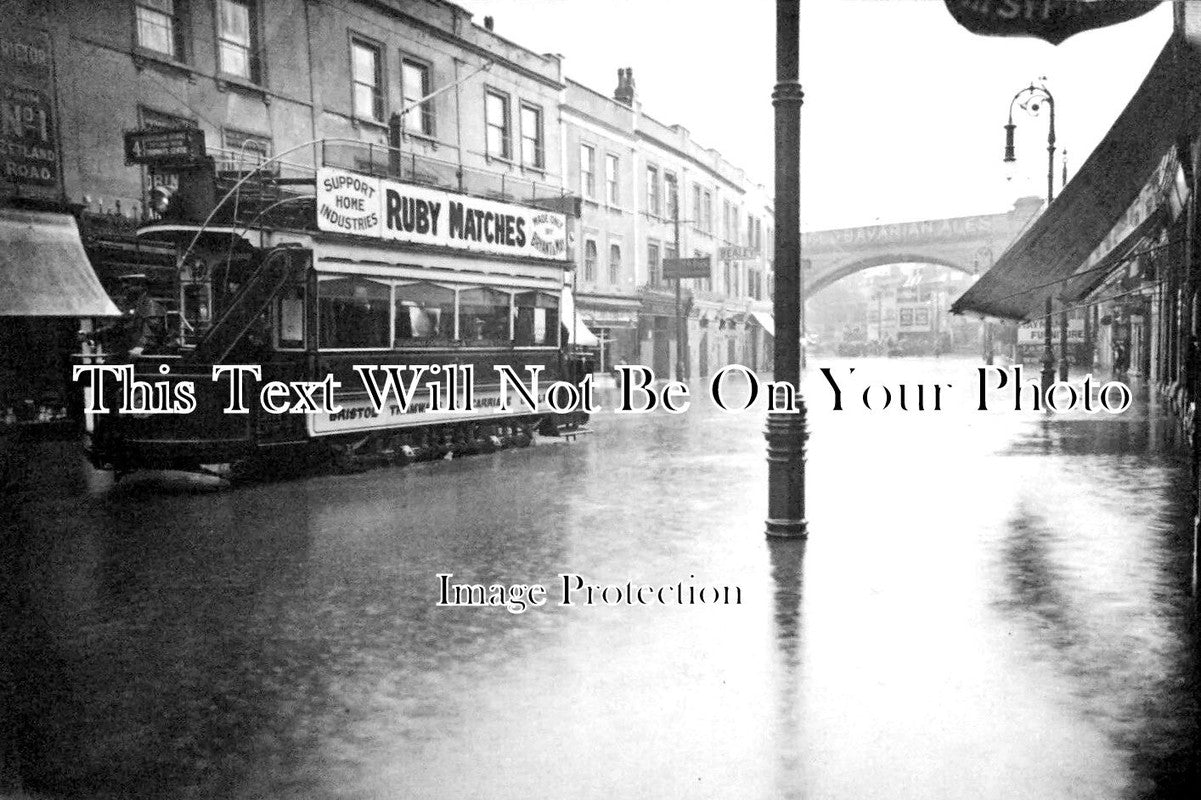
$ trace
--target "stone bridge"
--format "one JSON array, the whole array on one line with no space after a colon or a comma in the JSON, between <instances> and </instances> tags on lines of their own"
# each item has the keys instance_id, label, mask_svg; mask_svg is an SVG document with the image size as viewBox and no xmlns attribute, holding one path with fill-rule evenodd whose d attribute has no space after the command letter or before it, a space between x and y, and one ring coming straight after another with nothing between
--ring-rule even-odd
<instances>
[{"instance_id":1,"label":"stone bridge","mask_svg":"<svg viewBox=\"0 0 1201 800\"><path fill-rule=\"evenodd\" d=\"M1018 199L1008 213L921 221L809 232L802 235L802 261L805 271L805 298L811 297L838 280L860 271L882 265L905 263L938 264L970 274L978 274L989 268L1038 214L1042 206L1041 198L1027 197Z\"/></svg>"}]
</instances>

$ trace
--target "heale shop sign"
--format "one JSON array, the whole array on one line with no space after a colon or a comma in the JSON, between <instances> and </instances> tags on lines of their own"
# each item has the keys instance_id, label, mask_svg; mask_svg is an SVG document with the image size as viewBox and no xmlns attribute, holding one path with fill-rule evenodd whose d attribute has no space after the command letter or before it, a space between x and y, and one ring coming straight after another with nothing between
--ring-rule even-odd
<instances>
[{"instance_id":1,"label":"heale shop sign","mask_svg":"<svg viewBox=\"0 0 1201 800\"><path fill-rule=\"evenodd\" d=\"M320 230L416 244L425 244L492 254L561 261L567 260L567 221L563 214L446 192L330 168L318 170L317 203L317 222Z\"/></svg>"}]
</instances>

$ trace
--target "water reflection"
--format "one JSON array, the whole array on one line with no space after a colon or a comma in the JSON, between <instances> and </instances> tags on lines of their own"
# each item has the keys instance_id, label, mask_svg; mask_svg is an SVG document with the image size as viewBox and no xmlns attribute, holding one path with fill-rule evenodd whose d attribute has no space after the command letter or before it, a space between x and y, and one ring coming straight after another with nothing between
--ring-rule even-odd
<instances>
[{"instance_id":1,"label":"water reflection","mask_svg":"<svg viewBox=\"0 0 1201 800\"><path fill-rule=\"evenodd\" d=\"M533 795L560 788L585 799L625 794L727 798L1192 797L1198 785L1198 657L1189 585L1188 462L1172 447L1172 427L1150 410L1121 418L1024 415L837 415L810 384L809 542L764 541L765 471L761 414L722 414L701 398L687 415L602 416L592 437L478 458L252 486L225 493L163 492L133 485L110 486L61 452L43 460L61 475L7 507L8 532L1 541L0 711L16 722L0 731L20 748L25 786L51 797L413 797ZM466 582L554 584L565 570L599 583L720 583L742 587L741 607L546 607L521 613L435 606L439 571ZM856 363L873 382L954 380L955 362Z\"/></svg>"},{"instance_id":2,"label":"water reflection","mask_svg":"<svg viewBox=\"0 0 1201 800\"><path fill-rule=\"evenodd\" d=\"M805 756L801 730L802 711L798 683L802 679L800 671L803 638L801 609L803 597L805 541L791 541L771 540L767 544L773 593L775 639L779 661L778 674L775 679L778 686L777 715L775 736L777 741L778 761L775 796L787 800L803 797Z\"/></svg>"}]
</instances>

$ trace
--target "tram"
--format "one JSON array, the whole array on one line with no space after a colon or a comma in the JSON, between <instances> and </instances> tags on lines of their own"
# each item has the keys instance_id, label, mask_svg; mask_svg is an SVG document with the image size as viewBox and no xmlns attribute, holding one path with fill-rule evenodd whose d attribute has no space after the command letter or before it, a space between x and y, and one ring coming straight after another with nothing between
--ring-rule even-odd
<instances>
[{"instance_id":1,"label":"tram","mask_svg":"<svg viewBox=\"0 0 1201 800\"><path fill-rule=\"evenodd\" d=\"M132 312L109 337L107 362L129 365L128 377L99 386L105 410L89 420L88 452L95 466L121 474L140 469L210 470L226 464L234 476L302 464L330 463L346 469L485 452L528 444L536 437L578 433L588 418L580 406L523 402L496 370L504 366L545 386L556 380L579 385L592 370L591 355L569 343L571 305L565 212L449 192L348 170L322 167L310 178L284 179L269 173L222 178L209 160L179 174L179 189L162 199L162 216L139 230L141 240L174 247L177 265L169 281L133 289ZM253 400L269 380L295 384L333 381L340 386L334 407L300 413L276 413ZM194 402L188 413L131 413L120 406L134 380L150 384L170 397L179 383L191 382ZM373 377L399 365L416 380L421 366L424 400L381 405L368 395L363 364ZM258 374L245 369L214 381L214 366L258 366ZM246 412L231 414L233 383L240 381Z\"/></svg>"}]
</instances>

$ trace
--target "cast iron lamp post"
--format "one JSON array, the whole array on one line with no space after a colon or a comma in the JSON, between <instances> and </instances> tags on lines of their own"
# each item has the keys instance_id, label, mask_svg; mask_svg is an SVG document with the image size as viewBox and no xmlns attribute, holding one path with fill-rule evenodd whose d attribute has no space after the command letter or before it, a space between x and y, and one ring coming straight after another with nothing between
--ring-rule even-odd
<instances>
[{"instance_id":1,"label":"cast iron lamp post","mask_svg":"<svg viewBox=\"0 0 1201 800\"><path fill-rule=\"evenodd\" d=\"M1038 115L1043 103L1047 105L1049 121L1047 143L1048 162L1047 173L1047 197L1048 209L1053 200L1054 168L1054 156L1056 147L1055 124L1055 103L1052 95L1045 85L1032 84L1015 94L1010 103L1008 121L1005 126L1006 136L1004 163L1015 163L1014 133L1016 126L1013 120L1013 109L1015 104L1031 115ZM1042 361L1041 384L1044 392L1056 381L1056 374L1052 335L1053 300L1049 294L1046 300L1044 327L1044 353Z\"/></svg>"},{"instance_id":2,"label":"cast iron lamp post","mask_svg":"<svg viewBox=\"0 0 1201 800\"><path fill-rule=\"evenodd\" d=\"M774 254L775 290L773 304L776 333L774 344L774 377L777 382L790 384L796 392L796 411L768 412L766 428L769 492L766 532L769 537L802 539L807 533L804 510L805 408L800 392L801 238L800 233L800 116L803 94L799 81L799 0L776 0L777 80L772 97L775 110L775 198L776 236Z\"/></svg>"}]
</instances>

